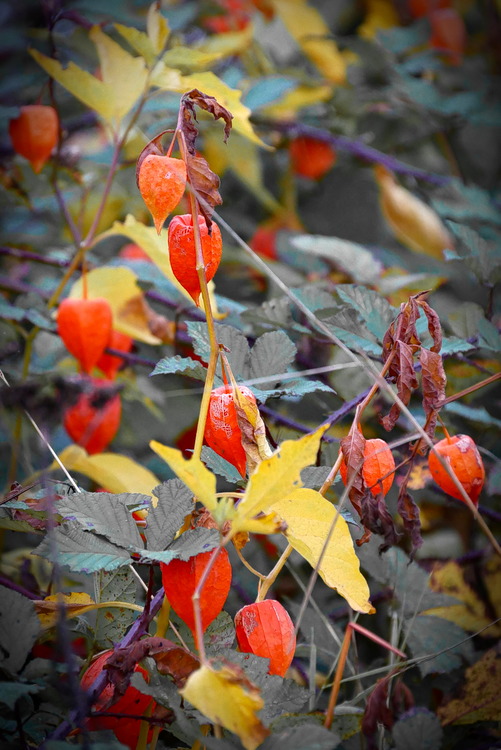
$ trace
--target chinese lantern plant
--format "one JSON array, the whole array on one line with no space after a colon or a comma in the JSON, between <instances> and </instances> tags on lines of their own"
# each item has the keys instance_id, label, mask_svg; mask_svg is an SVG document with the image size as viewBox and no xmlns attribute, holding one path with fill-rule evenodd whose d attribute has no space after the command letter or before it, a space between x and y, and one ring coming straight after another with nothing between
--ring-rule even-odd
<instances>
[{"instance_id":1,"label":"chinese lantern plant","mask_svg":"<svg viewBox=\"0 0 501 750\"><path fill-rule=\"evenodd\" d=\"M313 180L317 180L324 176L334 165L336 161L336 153L330 144L324 141L314 138L306 136L300 136L291 142L289 148L292 166L295 173L299 175Z\"/></svg>"},{"instance_id":2,"label":"chinese lantern plant","mask_svg":"<svg viewBox=\"0 0 501 750\"><path fill-rule=\"evenodd\" d=\"M51 106L33 104L22 107L18 117L9 122L9 132L14 151L24 157L30 162L35 173L39 173L47 161L58 142L59 122L55 109Z\"/></svg>"},{"instance_id":3,"label":"chinese lantern plant","mask_svg":"<svg viewBox=\"0 0 501 750\"><path fill-rule=\"evenodd\" d=\"M112 331L113 316L110 304L105 298L99 298L89 299L68 297L61 302L58 309L57 320L58 333L69 352L79 361L82 371L89 374L97 363L108 345Z\"/></svg>"},{"instance_id":4,"label":"chinese lantern plant","mask_svg":"<svg viewBox=\"0 0 501 750\"><path fill-rule=\"evenodd\" d=\"M285 609L278 601L269 599L244 606L235 614L235 630L239 650L245 653L250 653L270 659L269 673L278 675L285 676L294 656L296 645L296 639L294 625L289 615Z\"/></svg>"},{"instance_id":5,"label":"chinese lantern plant","mask_svg":"<svg viewBox=\"0 0 501 750\"><path fill-rule=\"evenodd\" d=\"M96 365L106 376L110 380L115 378L118 371L123 363L123 359L119 356L108 354L105 350L97 362ZM130 352L133 344L133 339L127 335L113 329L110 336L107 347L126 353Z\"/></svg>"},{"instance_id":6,"label":"chinese lantern plant","mask_svg":"<svg viewBox=\"0 0 501 750\"><path fill-rule=\"evenodd\" d=\"M93 389L91 393L82 393L74 406L68 408L65 412L63 420L64 426L69 435L75 443L81 446L90 454L103 452L115 436L120 425L121 417L121 400L118 393L113 394L110 398L104 401L104 394L100 395L99 391L111 385L111 381L100 379L92 379ZM103 404L98 402L103 399Z\"/></svg>"},{"instance_id":7,"label":"chinese lantern plant","mask_svg":"<svg viewBox=\"0 0 501 750\"><path fill-rule=\"evenodd\" d=\"M187 560L175 559L168 563L160 563L162 582L166 596L177 615L182 619L195 635L195 614L193 596L203 574L213 554L213 551L199 553ZM222 548L219 552L200 592L199 603L201 618L203 633L221 611L225 603L231 587L232 569L227 550Z\"/></svg>"},{"instance_id":8,"label":"chinese lantern plant","mask_svg":"<svg viewBox=\"0 0 501 750\"><path fill-rule=\"evenodd\" d=\"M206 442L215 452L237 468L242 477L245 477L247 460L245 450L242 444L242 434L238 423L232 388L230 385L224 385L212 390L210 397L204 436ZM241 393L248 400L255 404L256 400L251 390L245 386L238 386Z\"/></svg>"},{"instance_id":9,"label":"chinese lantern plant","mask_svg":"<svg viewBox=\"0 0 501 750\"><path fill-rule=\"evenodd\" d=\"M197 262L193 218L191 214L177 215L171 220L168 230L168 242L170 263L174 276L198 305L201 292L200 282L197 271ZM208 283L214 276L220 263L222 252L222 240L219 227L212 221L210 233L205 218L199 214L198 219L204 266L205 278Z\"/></svg>"},{"instance_id":10,"label":"chinese lantern plant","mask_svg":"<svg viewBox=\"0 0 501 750\"><path fill-rule=\"evenodd\" d=\"M181 159L155 154L150 154L140 161L138 172L138 186L142 197L154 220L155 228L159 234L166 218L176 207L181 199L185 190L187 175L185 162Z\"/></svg>"},{"instance_id":11,"label":"chinese lantern plant","mask_svg":"<svg viewBox=\"0 0 501 750\"><path fill-rule=\"evenodd\" d=\"M430 451L428 461L430 472L434 480L441 489L450 496L465 502L464 497L443 465L438 456L444 459L473 503L478 506L479 497L485 480L485 471L482 459L475 443L470 436L462 434L451 436L447 432L447 436L434 445L434 450Z\"/></svg>"},{"instance_id":12,"label":"chinese lantern plant","mask_svg":"<svg viewBox=\"0 0 501 750\"><path fill-rule=\"evenodd\" d=\"M393 484L395 465L394 459L388 444L383 440L378 438L366 440L364 450L364 461L362 469L362 475L366 485L370 488L373 494L378 495L381 491L385 497ZM346 486L348 479L348 472L345 459L343 458L339 469L342 481Z\"/></svg>"},{"instance_id":13,"label":"chinese lantern plant","mask_svg":"<svg viewBox=\"0 0 501 750\"><path fill-rule=\"evenodd\" d=\"M124 717L103 715L88 718L85 725L89 731L95 731L109 729L113 731L118 740L133 750L136 748L140 731L141 721L152 701L151 696L145 695L130 684L123 695L116 701L108 706L108 704L114 693L113 685L107 684L93 706L93 711L108 712L115 714L123 713L129 715ZM82 676L81 687L85 690L89 690L96 679L102 672L109 657L113 654L113 650L108 650L96 657ZM145 680L149 683L149 673L137 663L133 671L141 673ZM136 715L137 719L130 718L130 715Z\"/></svg>"}]
</instances>

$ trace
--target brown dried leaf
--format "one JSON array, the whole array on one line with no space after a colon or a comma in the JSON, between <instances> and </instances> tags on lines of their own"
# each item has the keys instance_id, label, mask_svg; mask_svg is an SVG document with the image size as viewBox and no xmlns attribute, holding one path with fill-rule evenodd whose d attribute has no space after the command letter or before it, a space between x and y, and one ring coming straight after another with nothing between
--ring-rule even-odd
<instances>
[{"instance_id":1,"label":"brown dried leaf","mask_svg":"<svg viewBox=\"0 0 501 750\"><path fill-rule=\"evenodd\" d=\"M241 431L241 441L247 457L247 471L250 476L263 459L270 458L273 452L268 444L266 437L266 429L257 405L255 401L249 398L237 387L233 389L233 397L235 406L238 425Z\"/></svg>"},{"instance_id":2,"label":"brown dried leaf","mask_svg":"<svg viewBox=\"0 0 501 750\"><path fill-rule=\"evenodd\" d=\"M196 88L182 96L180 107L180 128L184 137L188 152L186 163L189 182L196 194L199 194L205 203L200 203L200 209L206 220L209 231L211 230L211 222L212 210L216 205L220 205L222 201L219 191L219 177L210 168L205 158L196 154L196 139L198 135L198 129L196 125L196 106L212 114L215 119L223 119L225 123L224 138L225 143L231 130L233 115L213 97L203 93Z\"/></svg>"},{"instance_id":3,"label":"brown dried leaf","mask_svg":"<svg viewBox=\"0 0 501 750\"><path fill-rule=\"evenodd\" d=\"M380 545L379 552L381 553L398 542L399 536L395 528L392 517L387 508L383 493L375 495L368 489L361 499L361 504L360 518L366 530L384 537L384 544ZM365 540L365 535L360 540L356 540L359 547Z\"/></svg>"},{"instance_id":4,"label":"brown dried leaf","mask_svg":"<svg viewBox=\"0 0 501 750\"><path fill-rule=\"evenodd\" d=\"M178 688L182 688L191 673L200 667L200 661L196 656L183 648L172 643L171 645L160 652L153 654L158 671L162 674L170 676Z\"/></svg>"},{"instance_id":5,"label":"brown dried leaf","mask_svg":"<svg viewBox=\"0 0 501 750\"><path fill-rule=\"evenodd\" d=\"M430 306L425 299L418 298L416 301L426 315L428 323L428 329L431 336L433 338L434 344L431 348L431 352L439 353L442 345L442 333L440 319L437 313ZM421 292L422 295L428 294L428 292Z\"/></svg>"},{"instance_id":6,"label":"brown dried leaf","mask_svg":"<svg viewBox=\"0 0 501 750\"><path fill-rule=\"evenodd\" d=\"M422 369L422 380L423 406L427 420L426 432L432 440L433 439L437 420L437 414L445 398L446 376L444 369L441 355L434 351L422 347L420 355L420 361Z\"/></svg>"},{"instance_id":7,"label":"brown dried leaf","mask_svg":"<svg viewBox=\"0 0 501 750\"><path fill-rule=\"evenodd\" d=\"M226 108L219 104L215 97L205 94L197 89L193 89L182 96L180 107L180 113L181 129L184 135L189 153L195 156L196 150L196 138L198 134L198 130L194 123L196 116L195 105L208 112L213 115L216 120L221 118L225 121L224 140L226 142L230 134L233 116Z\"/></svg>"},{"instance_id":8,"label":"brown dried leaf","mask_svg":"<svg viewBox=\"0 0 501 750\"><path fill-rule=\"evenodd\" d=\"M397 371L397 393L404 405L408 405L412 393L418 386L416 375L414 370L413 353L411 345L400 340L396 340L396 355L394 359L392 367L394 366ZM394 403L391 408L389 414L380 420L386 431L392 430L398 418L401 410L398 404Z\"/></svg>"},{"instance_id":9,"label":"brown dried leaf","mask_svg":"<svg viewBox=\"0 0 501 750\"><path fill-rule=\"evenodd\" d=\"M377 681L376 686L370 694L368 698L362 722L362 732L368 738L372 738L376 732L379 724L383 724L388 729L392 728L394 721L393 714L390 708L387 704L389 683L391 678L387 676Z\"/></svg>"},{"instance_id":10,"label":"brown dried leaf","mask_svg":"<svg viewBox=\"0 0 501 750\"><path fill-rule=\"evenodd\" d=\"M423 543L421 535L421 524L419 510L412 497L407 491L407 487L405 484L401 486L397 502L397 509L403 521L405 529L411 537L412 547L411 558Z\"/></svg>"},{"instance_id":11,"label":"brown dried leaf","mask_svg":"<svg viewBox=\"0 0 501 750\"><path fill-rule=\"evenodd\" d=\"M211 218L214 206L222 204L222 199L219 192L220 178L210 168L205 158L200 155L194 155L188 154L186 162L188 180L195 192L202 200L199 204L200 210L206 220L207 226L210 233L211 227Z\"/></svg>"},{"instance_id":12,"label":"brown dried leaf","mask_svg":"<svg viewBox=\"0 0 501 750\"><path fill-rule=\"evenodd\" d=\"M350 500L360 516L361 512L361 501L367 490L365 482L362 473L366 440L361 431L358 423L354 423L347 436L341 440L340 446L347 468L347 484L351 486L349 493Z\"/></svg>"},{"instance_id":13,"label":"brown dried leaf","mask_svg":"<svg viewBox=\"0 0 501 750\"><path fill-rule=\"evenodd\" d=\"M186 651L167 639L158 637L147 637L126 647L117 649L111 654L104 666L108 673L109 680L115 687L115 694L123 695L129 686L131 676L135 669L136 664L148 656L161 658L163 654L167 654L164 665L165 673L171 674L173 678L185 681L191 672L198 668L199 664L198 659L192 654ZM176 648L186 654L186 658L181 658L181 654L176 654ZM168 664L172 666L173 672L168 671ZM172 657L168 656L172 651ZM110 703L115 701L114 697Z\"/></svg>"},{"instance_id":14,"label":"brown dried leaf","mask_svg":"<svg viewBox=\"0 0 501 750\"><path fill-rule=\"evenodd\" d=\"M173 344L175 340L176 330L176 326L175 322L170 320L154 311L146 301L143 295L140 294L130 298L118 311L117 320L118 322L131 324L135 326L142 326L146 325L151 334L162 341L162 343Z\"/></svg>"}]
</instances>

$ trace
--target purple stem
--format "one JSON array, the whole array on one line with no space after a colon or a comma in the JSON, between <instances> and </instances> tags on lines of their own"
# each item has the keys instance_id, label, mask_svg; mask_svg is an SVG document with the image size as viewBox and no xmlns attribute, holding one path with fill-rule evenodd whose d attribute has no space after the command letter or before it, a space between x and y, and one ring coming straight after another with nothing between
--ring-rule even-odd
<instances>
[{"instance_id":1,"label":"purple stem","mask_svg":"<svg viewBox=\"0 0 501 750\"><path fill-rule=\"evenodd\" d=\"M0 255L5 255L23 260L28 260L45 264L45 265L49 265L63 268L68 266L69 262L64 260L45 257L33 252L18 248L1 246L0 249Z\"/></svg>"},{"instance_id":2,"label":"purple stem","mask_svg":"<svg viewBox=\"0 0 501 750\"><path fill-rule=\"evenodd\" d=\"M15 591L25 597L34 601L43 599L43 596L34 593L29 591L23 587L4 577L0 575L0 585L11 590Z\"/></svg>"},{"instance_id":3,"label":"purple stem","mask_svg":"<svg viewBox=\"0 0 501 750\"><path fill-rule=\"evenodd\" d=\"M151 602L149 611L143 613L139 616L123 639L116 646L116 648L124 648L140 638L147 630L150 623L161 607L164 596L164 591L162 586L159 590ZM78 716L78 711L74 709L70 713L68 719L61 723L40 747L40 750L43 750L45 743L54 740L62 740L73 730L74 723ZM90 688L87 693L87 705L90 706L95 702L106 686L108 681L107 671L103 671L98 676Z\"/></svg>"},{"instance_id":4,"label":"purple stem","mask_svg":"<svg viewBox=\"0 0 501 750\"><path fill-rule=\"evenodd\" d=\"M346 151L356 156L374 163L382 164L392 171L410 176L437 185L447 184L452 179L448 176L435 174L409 165L358 140L339 135L335 135L320 128L303 124L290 122L279 122L272 120L261 120L255 119L256 123L282 132L293 138L300 136L307 136L333 145L339 150Z\"/></svg>"}]
</instances>

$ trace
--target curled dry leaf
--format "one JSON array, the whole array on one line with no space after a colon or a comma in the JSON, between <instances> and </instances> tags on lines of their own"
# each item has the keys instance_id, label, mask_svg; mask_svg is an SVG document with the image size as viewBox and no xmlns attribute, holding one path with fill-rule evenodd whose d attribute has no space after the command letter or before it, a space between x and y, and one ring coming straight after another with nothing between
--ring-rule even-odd
<instances>
[{"instance_id":1,"label":"curled dry leaf","mask_svg":"<svg viewBox=\"0 0 501 750\"><path fill-rule=\"evenodd\" d=\"M188 180L195 193L202 197L199 208L206 220L209 233L211 232L211 217L215 206L220 205L222 201L219 191L219 178L210 168L205 158L196 152L196 139L198 135L198 129L196 125L196 106L212 114L215 119L223 119L225 123L224 136L224 142L230 135L233 115L213 97L203 93L196 88L184 94L181 100L179 121L181 130L188 152L186 161Z\"/></svg>"}]
</instances>

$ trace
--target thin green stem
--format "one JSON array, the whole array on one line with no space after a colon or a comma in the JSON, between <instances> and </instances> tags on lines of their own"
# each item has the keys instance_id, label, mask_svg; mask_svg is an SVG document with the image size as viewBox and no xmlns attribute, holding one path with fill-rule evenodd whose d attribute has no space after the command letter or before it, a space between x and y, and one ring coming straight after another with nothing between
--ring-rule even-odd
<instances>
[{"instance_id":1,"label":"thin green stem","mask_svg":"<svg viewBox=\"0 0 501 750\"><path fill-rule=\"evenodd\" d=\"M258 594L255 602L263 601L272 585L273 585L275 581L293 550L294 549L289 543L275 565L268 575L260 582L258 589Z\"/></svg>"}]
</instances>

